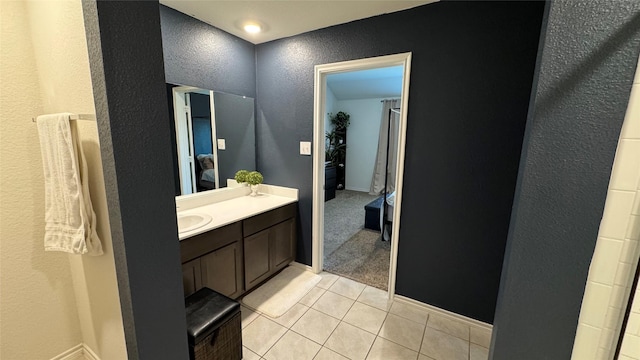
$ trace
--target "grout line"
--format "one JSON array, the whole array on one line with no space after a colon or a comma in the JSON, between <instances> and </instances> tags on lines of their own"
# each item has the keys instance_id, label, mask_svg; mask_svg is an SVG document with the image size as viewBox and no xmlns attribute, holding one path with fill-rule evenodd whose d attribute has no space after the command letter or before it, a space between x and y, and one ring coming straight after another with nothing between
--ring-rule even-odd
<instances>
[{"instance_id":1,"label":"grout line","mask_svg":"<svg viewBox=\"0 0 640 360\"><path fill-rule=\"evenodd\" d=\"M422 337L418 351L418 359L420 356L422 347L424 342L427 326L428 323L431 315L429 312L427 315L427 321L425 324L425 326L423 332Z\"/></svg>"},{"instance_id":2,"label":"grout line","mask_svg":"<svg viewBox=\"0 0 640 360\"><path fill-rule=\"evenodd\" d=\"M468 345L469 349L468 350L469 360L471 360L471 328L469 325L468 329L469 333L468 339Z\"/></svg>"},{"instance_id":3,"label":"grout line","mask_svg":"<svg viewBox=\"0 0 640 360\"><path fill-rule=\"evenodd\" d=\"M276 344L280 343L279 342L284 336L288 331L291 331L288 329L286 329L285 333L284 333L268 348L263 355L259 355L262 359ZM266 319L272 321L274 320ZM276 324L281 326L281 325L276 323Z\"/></svg>"}]
</instances>

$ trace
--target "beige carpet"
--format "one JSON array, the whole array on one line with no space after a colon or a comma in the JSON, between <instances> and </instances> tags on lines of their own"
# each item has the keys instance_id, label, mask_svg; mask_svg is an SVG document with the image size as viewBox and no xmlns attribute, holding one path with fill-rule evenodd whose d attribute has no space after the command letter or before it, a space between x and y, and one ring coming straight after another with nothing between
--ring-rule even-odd
<instances>
[{"instance_id":1,"label":"beige carpet","mask_svg":"<svg viewBox=\"0 0 640 360\"><path fill-rule=\"evenodd\" d=\"M242 299L243 304L248 307L263 313L273 318L276 318L281 316L301 299L321 280L320 276L304 269L289 266L277 275Z\"/></svg>"},{"instance_id":2,"label":"beige carpet","mask_svg":"<svg viewBox=\"0 0 640 360\"><path fill-rule=\"evenodd\" d=\"M359 231L329 255L325 257L324 266L324 270L383 290L387 290L388 284L388 279L390 255L390 241L380 241L380 232L364 229Z\"/></svg>"}]
</instances>

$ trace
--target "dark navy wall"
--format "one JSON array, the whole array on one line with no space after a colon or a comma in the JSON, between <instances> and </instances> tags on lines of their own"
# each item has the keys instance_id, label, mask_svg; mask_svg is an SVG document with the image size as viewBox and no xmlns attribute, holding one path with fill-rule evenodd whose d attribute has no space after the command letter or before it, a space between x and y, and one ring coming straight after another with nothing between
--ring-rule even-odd
<instances>
[{"instance_id":1,"label":"dark navy wall","mask_svg":"<svg viewBox=\"0 0 640 360\"><path fill-rule=\"evenodd\" d=\"M82 1L95 106L115 263L128 360L165 359L188 359L188 350L175 204L172 168L170 161L157 161L170 156L170 128L156 124L169 124L163 65L158 4L152 1L120 1Z\"/></svg>"},{"instance_id":2,"label":"dark navy wall","mask_svg":"<svg viewBox=\"0 0 640 360\"><path fill-rule=\"evenodd\" d=\"M160 5L160 14L166 82L170 83L193 86L211 90L221 91L255 98L256 86L255 45L165 6Z\"/></svg>"},{"instance_id":3,"label":"dark navy wall","mask_svg":"<svg viewBox=\"0 0 640 360\"><path fill-rule=\"evenodd\" d=\"M246 98L224 93L214 92L214 101L216 125L216 133L217 139L224 139L226 143L225 150L218 150L218 171L221 188L227 185L227 179L233 179L237 171L243 169L251 171L256 170L255 145L256 141L255 134L255 102L253 98Z\"/></svg>"},{"instance_id":4,"label":"dark navy wall","mask_svg":"<svg viewBox=\"0 0 640 360\"><path fill-rule=\"evenodd\" d=\"M535 62L544 2L441 2L413 9L340 25L257 46L258 166L269 182L300 189L301 238L298 244L297 261L311 264L312 158L298 155L299 141L312 139L313 111L314 65L405 52L413 52L409 103L404 184L397 278L397 293L442 308L490 323L493 319L508 228Z\"/></svg>"},{"instance_id":5,"label":"dark navy wall","mask_svg":"<svg viewBox=\"0 0 640 360\"><path fill-rule=\"evenodd\" d=\"M640 48L640 1L592 0L578 4L572 1L555 1L550 4L547 28L538 68L538 75L528 122L510 231L493 331L491 360L570 359L585 285L602 215L617 142L627 106Z\"/></svg>"}]
</instances>

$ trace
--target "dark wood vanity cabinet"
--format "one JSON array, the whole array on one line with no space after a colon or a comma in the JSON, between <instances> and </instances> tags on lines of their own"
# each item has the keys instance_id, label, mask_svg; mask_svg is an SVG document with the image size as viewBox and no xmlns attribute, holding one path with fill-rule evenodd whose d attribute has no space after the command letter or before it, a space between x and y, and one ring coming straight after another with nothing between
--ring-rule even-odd
<instances>
[{"instance_id":1,"label":"dark wood vanity cabinet","mask_svg":"<svg viewBox=\"0 0 640 360\"><path fill-rule=\"evenodd\" d=\"M297 205L293 203L256 216L180 241L184 294L188 296L203 287L208 287L232 298L236 298L288 265L295 257L296 230L295 221Z\"/></svg>"},{"instance_id":2,"label":"dark wood vanity cabinet","mask_svg":"<svg viewBox=\"0 0 640 360\"><path fill-rule=\"evenodd\" d=\"M183 286L185 297L194 293L199 289L202 288L201 266L200 257L182 264L182 270Z\"/></svg>"},{"instance_id":3,"label":"dark wood vanity cabinet","mask_svg":"<svg viewBox=\"0 0 640 360\"><path fill-rule=\"evenodd\" d=\"M296 235L295 226L296 204L291 204L253 217L243 221L244 244L245 290L250 289L288 265L295 257L295 251Z\"/></svg>"},{"instance_id":4,"label":"dark wood vanity cabinet","mask_svg":"<svg viewBox=\"0 0 640 360\"><path fill-rule=\"evenodd\" d=\"M232 298L239 296L244 292L243 281L242 228L240 223L238 222L180 241L184 293L186 297L202 287L207 287Z\"/></svg>"}]
</instances>

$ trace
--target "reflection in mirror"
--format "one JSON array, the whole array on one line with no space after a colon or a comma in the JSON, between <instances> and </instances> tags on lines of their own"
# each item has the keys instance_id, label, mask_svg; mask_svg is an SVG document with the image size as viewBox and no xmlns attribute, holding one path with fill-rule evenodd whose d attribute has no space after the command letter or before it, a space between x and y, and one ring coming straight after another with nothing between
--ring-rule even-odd
<instances>
[{"instance_id":1,"label":"reflection in mirror","mask_svg":"<svg viewBox=\"0 0 640 360\"><path fill-rule=\"evenodd\" d=\"M225 187L227 179L232 178L237 170L242 169L255 170L255 134L254 99L247 97L191 87L167 84L167 92L172 122L174 174L176 186L176 196Z\"/></svg>"}]
</instances>

